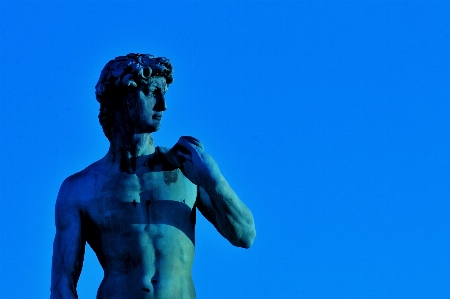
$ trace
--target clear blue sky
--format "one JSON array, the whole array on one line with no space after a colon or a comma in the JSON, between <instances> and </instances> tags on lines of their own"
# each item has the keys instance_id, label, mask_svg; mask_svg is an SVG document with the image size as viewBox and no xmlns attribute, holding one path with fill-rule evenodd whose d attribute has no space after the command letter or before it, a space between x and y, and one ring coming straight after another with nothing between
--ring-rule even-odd
<instances>
[{"instance_id":1,"label":"clear blue sky","mask_svg":"<svg viewBox=\"0 0 450 299\"><path fill-rule=\"evenodd\" d=\"M375 298L450 298L450 2L368 1L361 2L227 1L190 2L142 1L66 1L44 2L0 1L0 191L0 298L48 298L54 225L53 218L55 197L64 178L101 158L107 152L108 144L97 121L98 105L93 92L103 65L116 56L132 52L149 53L170 58L174 67L174 82L167 93L168 106L161 130L155 134L156 144L171 147L181 135L191 135L201 139L239 196L253 210L258 234L251 250L236 249L222 238L202 216L198 221L194 277L198 298ZM101 268L89 248L79 286L80 299L94 298L102 276Z\"/></svg>"}]
</instances>

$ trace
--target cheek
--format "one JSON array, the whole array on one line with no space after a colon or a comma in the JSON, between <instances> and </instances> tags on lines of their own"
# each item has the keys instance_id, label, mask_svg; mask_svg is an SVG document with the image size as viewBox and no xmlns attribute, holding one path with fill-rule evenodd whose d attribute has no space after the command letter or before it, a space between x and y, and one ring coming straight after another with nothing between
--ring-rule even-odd
<instances>
[{"instance_id":1,"label":"cheek","mask_svg":"<svg viewBox=\"0 0 450 299\"><path fill-rule=\"evenodd\" d=\"M136 104L130 106L130 112L129 114L132 120L135 120L140 118L142 114L142 107L138 103L134 103Z\"/></svg>"},{"instance_id":2,"label":"cheek","mask_svg":"<svg viewBox=\"0 0 450 299\"><path fill-rule=\"evenodd\" d=\"M154 105L155 101L155 99L152 94L153 93L148 93L150 94L146 96L144 95L140 98L140 102L144 105L146 105L150 106Z\"/></svg>"},{"instance_id":3,"label":"cheek","mask_svg":"<svg viewBox=\"0 0 450 299\"><path fill-rule=\"evenodd\" d=\"M140 115L145 116L149 114L153 110L155 103L156 102L152 99L148 99L148 100L139 101L139 102L136 108L137 108L138 111L137 111Z\"/></svg>"}]
</instances>

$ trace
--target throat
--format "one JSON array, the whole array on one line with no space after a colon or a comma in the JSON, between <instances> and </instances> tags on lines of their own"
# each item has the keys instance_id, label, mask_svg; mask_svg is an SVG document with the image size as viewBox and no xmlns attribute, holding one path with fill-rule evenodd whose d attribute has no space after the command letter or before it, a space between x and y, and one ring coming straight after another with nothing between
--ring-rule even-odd
<instances>
[{"instance_id":1,"label":"throat","mask_svg":"<svg viewBox=\"0 0 450 299\"><path fill-rule=\"evenodd\" d=\"M154 154L148 155L141 155L136 157L127 155L127 152L120 152L121 156L119 159L119 166L121 171L126 173L133 174L142 167L147 167L149 163L149 161L153 155Z\"/></svg>"},{"instance_id":2,"label":"throat","mask_svg":"<svg viewBox=\"0 0 450 299\"><path fill-rule=\"evenodd\" d=\"M108 153L110 157L113 164L118 164L121 171L129 173L133 173L140 167L146 164L149 155L153 154L155 150L153 139L150 133L146 133L144 134L135 134L129 138L124 138L116 139L110 144L110 148Z\"/></svg>"}]
</instances>

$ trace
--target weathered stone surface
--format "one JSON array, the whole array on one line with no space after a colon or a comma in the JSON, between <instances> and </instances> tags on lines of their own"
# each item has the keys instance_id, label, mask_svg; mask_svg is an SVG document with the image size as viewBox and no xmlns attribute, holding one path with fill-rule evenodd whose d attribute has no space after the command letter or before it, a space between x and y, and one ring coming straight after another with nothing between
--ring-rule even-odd
<instances>
[{"instance_id":1,"label":"weathered stone surface","mask_svg":"<svg viewBox=\"0 0 450 299\"><path fill-rule=\"evenodd\" d=\"M145 54L129 54L110 61L103 70L96 86L96 97L100 104L99 120L110 143L110 147L105 157L66 179L61 186L56 203L56 231L53 254L51 298L77 298L76 286L82 267L85 244L89 244L95 252L104 271L104 278L99 288L97 298L106 299L145 298L196 298L191 274L194 254L196 213L197 209L215 226L219 233L236 246L248 248L252 245L255 235L254 220L250 211L234 192L220 172L216 162L204 149L203 145L197 138L184 136L170 149L154 146L151 134L159 129L166 106L164 96L172 80L172 67L169 59Z\"/></svg>"}]
</instances>

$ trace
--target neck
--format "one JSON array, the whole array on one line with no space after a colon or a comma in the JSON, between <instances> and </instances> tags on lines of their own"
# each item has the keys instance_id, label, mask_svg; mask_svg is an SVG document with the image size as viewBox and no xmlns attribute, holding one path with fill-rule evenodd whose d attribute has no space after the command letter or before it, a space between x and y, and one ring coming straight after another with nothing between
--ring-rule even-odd
<instances>
[{"instance_id":1,"label":"neck","mask_svg":"<svg viewBox=\"0 0 450 299\"><path fill-rule=\"evenodd\" d=\"M148 158L147 156L156 152L151 133L141 133L139 134L133 134L129 136L114 136L111 138L110 147L107 155L108 161L115 166L119 166L122 171L133 173L138 168L144 164Z\"/></svg>"}]
</instances>

